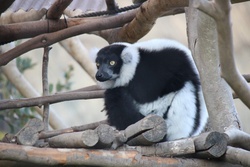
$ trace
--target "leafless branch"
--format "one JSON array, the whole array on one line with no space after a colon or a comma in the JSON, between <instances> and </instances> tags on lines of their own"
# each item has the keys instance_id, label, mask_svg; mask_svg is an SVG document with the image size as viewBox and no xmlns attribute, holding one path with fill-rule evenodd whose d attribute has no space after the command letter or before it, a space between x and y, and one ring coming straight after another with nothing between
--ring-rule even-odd
<instances>
[{"instance_id":1,"label":"leafless branch","mask_svg":"<svg viewBox=\"0 0 250 167\"><path fill-rule=\"evenodd\" d=\"M42 78L43 92L43 96L47 96L49 95L49 91L48 76L48 68L49 56L49 52L51 49L51 47L45 47L44 50L43 60L42 71ZM44 105L43 115L44 127L45 125L44 130L47 131L49 127L49 103L47 103L45 104Z\"/></svg>"},{"instance_id":2,"label":"leafless branch","mask_svg":"<svg viewBox=\"0 0 250 167\"><path fill-rule=\"evenodd\" d=\"M231 17L230 12L231 8L231 4L229 0L222 1L218 0L212 1L202 1L196 0L194 6L204 12L210 16L215 19L217 29L218 43L219 56L220 60L221 70L221 75L227 82L235 92L245 105L249 108L250 108L250 87L246 81L239 72L235 64L233 52L233 40L231 26Z\"/></svg>"},{"instance_id":3,"label":"leafless branch","mask_svg":"<svg viewBox=\"0 0 250 167\"><path fill-rule=\"evenodd\" d=\"M74 100L91 99L102 98L103 96L104 91L102 90L98 90L100 91L89 91L81 92L63 93L57 94L39 97L31 98L16 99L10 100L4 100L0 101L0 110L12 108L30 107L33 106L41 106L47 103L53 104L54 103L58 103L58 102Z\"/></svg>"}]
</instances>

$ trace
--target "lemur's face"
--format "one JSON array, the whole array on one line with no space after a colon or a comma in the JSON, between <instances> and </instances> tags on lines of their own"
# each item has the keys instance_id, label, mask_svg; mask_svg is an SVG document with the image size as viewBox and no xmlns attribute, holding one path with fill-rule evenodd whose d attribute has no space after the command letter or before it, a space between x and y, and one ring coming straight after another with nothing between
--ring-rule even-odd
<instances>
[{"instance_id":1,"label":"lemur's face","mask_svg":"<svg viewBox=\"0 0 250 167\"><path fill-rule=\"evenodd\" d=\"M125 46L121 45L112 45L105 47L102 49L97 53L96 64L98 70L96 74L96 79L101 82L107 81L110 80L114 80L118 78L119 78L120 71L122 66L123 62L120 56Z\"/></svg>"}]
</instances>

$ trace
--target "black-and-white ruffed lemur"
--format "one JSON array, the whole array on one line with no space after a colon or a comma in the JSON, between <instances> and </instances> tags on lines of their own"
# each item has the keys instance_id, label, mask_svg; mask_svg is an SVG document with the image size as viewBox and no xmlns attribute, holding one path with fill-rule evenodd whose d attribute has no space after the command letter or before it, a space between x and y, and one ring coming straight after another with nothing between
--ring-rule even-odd
<instances>
[{"instance_id":1,"label":"black-and-white ruffed lemur","mask_svg":"<svg viewBox=\"0 0 250 167\"><path fill-rule=\"evenodd\" d=\"M108 89L105 92L105 107L110 125L115 126L118 130L122 130L146 116L150 114L155 114L164 118L167 126L167 134L164 140L173 140L198 135L204 128L208 119L208 115L201 89L198 72L192 59L190 50L183 45L173 40L161 39L156 39L148 41L133 44L125 43L114 43L99 50L96 56L96 63L97 69L96 78L102 88Z\"/></svg>"}]
</instances>

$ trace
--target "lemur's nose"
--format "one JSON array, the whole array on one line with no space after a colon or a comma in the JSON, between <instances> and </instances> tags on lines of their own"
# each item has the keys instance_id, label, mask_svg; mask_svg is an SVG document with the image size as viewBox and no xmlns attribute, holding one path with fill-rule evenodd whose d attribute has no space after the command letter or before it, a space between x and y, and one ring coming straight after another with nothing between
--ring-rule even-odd
<instances>
[{"instance_id":1,"label":"lemur's nose","mask_svg":"<svg viewBox=\"0 0 250 167\"><path fill-rule=\"evenodd\" d=\"M106 73L99 70L98 72L97 70L96 76L95 76L98 81L103 82L108 80L112 77Z\"/></svg>"}]
</instances>

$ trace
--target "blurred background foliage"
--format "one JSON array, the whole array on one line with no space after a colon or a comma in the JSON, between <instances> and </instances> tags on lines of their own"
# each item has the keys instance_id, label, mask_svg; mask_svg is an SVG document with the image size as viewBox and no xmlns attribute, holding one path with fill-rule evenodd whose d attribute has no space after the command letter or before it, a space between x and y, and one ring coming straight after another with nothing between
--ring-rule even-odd
<instances>
[{"instance_id":1,"label":"blurred background foliage","mask_svg":"<svg viewBox=\"0 0 250 167\"><path fill-rule=\"evenodd\" d=\"M0 139L2 139L5 134L6 133L10 133L14 134L18 132L25 124L29 119L36 117L40 117L35 111L33 107L28 107L26 108L13 109L1 110L0 113ZM16 99L23 98L23 97L14 86L11 82L10 83L6 77L5 77L0 68L0 100L5 99ZM49 85L50 90L49 88L50 93L55 92L60 92L66 90L70 90L73 83L70 80L73 75L74 66L70 65L69 65L67 70L64 73L64 79L65 80L61 81L59 79L55 85L51 83ZM23 73L27 70L32 70L35 65L36 67L36 63L33 63L31 58L22 58L18 57L16 60L17 68L21 71L19 72ZM54 89L55 86L55 91Z\"/></svg>"}]
</instances>

